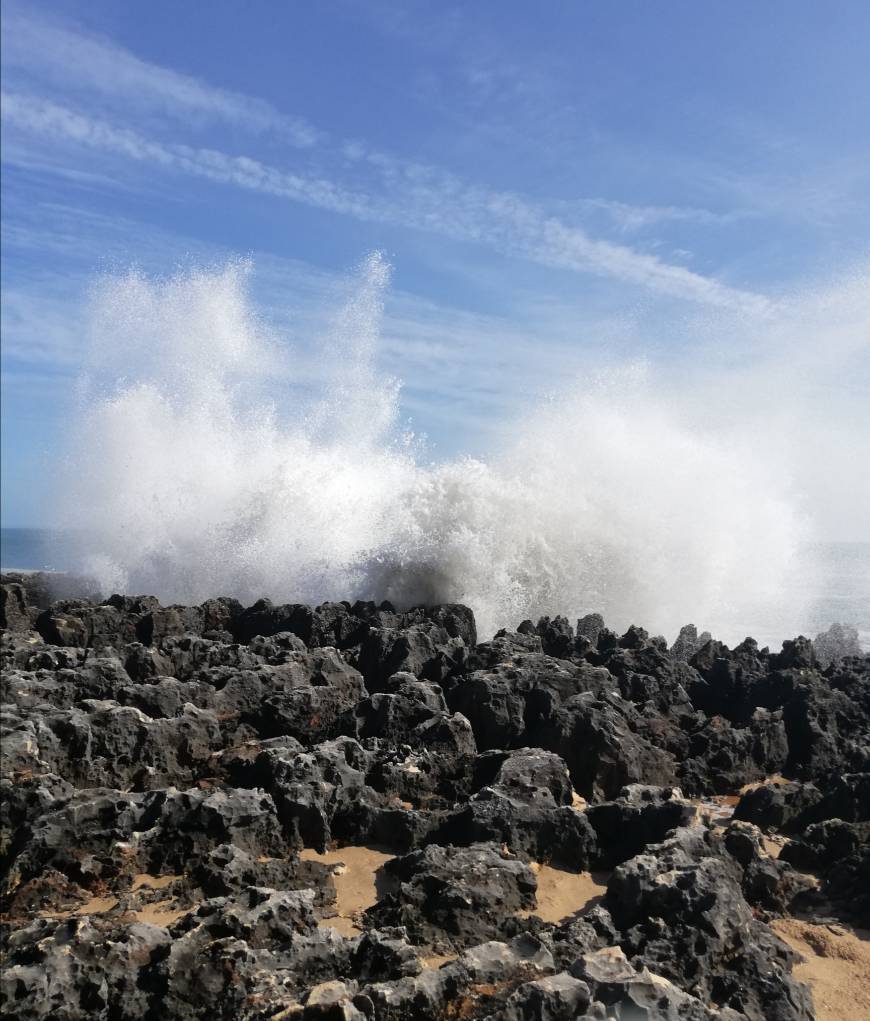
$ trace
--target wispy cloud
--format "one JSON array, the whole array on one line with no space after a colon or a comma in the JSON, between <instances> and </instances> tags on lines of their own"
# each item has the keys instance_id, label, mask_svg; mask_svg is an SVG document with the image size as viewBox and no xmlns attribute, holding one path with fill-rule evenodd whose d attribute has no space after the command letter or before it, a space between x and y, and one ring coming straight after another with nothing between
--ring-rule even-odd
<instances>
[{"instance_id":1,"label":"wispy cloud","mask_svg":"<svg viewBox=\"0 0 870 1021\"><path fill-rule=\"evenodd\" d=\"M457 240L478 243L549 266L612 277L676 297L721 307L735 307L751 313L764 311L768 301L761 296L741 290L621 244L591 238L582 228L570 225L517 195L470 186L449 174L362 149L346 149L346 155L376 167L388 186L379 192L346 187L322 175L280 168L252 157L151 139L139 132L32 95L3 92L3 115L8 125L55 142L62 141L138 162L305 204L363 220L383 222L439 234Z\"/></svg>"},{"instance_id":2,"label":"wispy cloud","mask_svg":"<svg viewBox=\"0 0 870 1021\"><path fill-rule=\"evenodd\" d=\"M303 148L315 145L324 136L301 118L285 115L263 100L206 84L193 77L144 61L108 40L69 29L57 22L24 14L13 9L3 13L3 61L6 74L17 71L28 76L35 72L48 79L66 84L73 82L77 89L98 95L103 103L111 107L149 109L167 117L182 119L188 126L192 121L228 123L251 132L277 134L282 140Z\"/></svg>"},{"instance_id":3,"label":"wispy cloud","mask_svg":"<svg viewBox=\"0 0 870 1021\"><path fill-rule=\"evenodd\" d=\"M662 223L673 222L685 222L703 225L717 225L731 223L751 215L747 210L733 210L723 213L715 212L707 209L688 206L658 206L654 205L640 206L614 200L596 198L578 200L572 203L566 203L567 207L581 212L600 211L607 215L620 231L626 233L642 230Z\"/></svg>"}]
</instances>

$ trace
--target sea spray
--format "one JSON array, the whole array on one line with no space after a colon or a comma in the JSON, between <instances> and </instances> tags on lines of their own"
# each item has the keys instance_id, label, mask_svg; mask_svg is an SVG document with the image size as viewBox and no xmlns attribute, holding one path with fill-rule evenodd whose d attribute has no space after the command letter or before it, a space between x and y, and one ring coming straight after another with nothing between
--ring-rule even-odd
<instances>
[{"instance_id":1,"label":"sea spray","mask_svg":"<svg viewBox=\"0 0 870 1021\"><path fill-rule=\"evenodd\" d=\"M602 612L614 627L636 622L670 636L689 620L735 642L763 616L768 632L788 636L813 585L805 576L796 584L796 552L809 533L785 461L771 463L769 450L744 419L698 426L699 391L664 390L650 365L635 364L573 381L504 425L504 440L486 460L463 457L436 464L402 427L398 382L378 372L376 355L388 269L381 255L366 261L354 291L320 344L319 386L304 392L294 377L294 356L255 314L247 295L248 266L242 262L153 281L135 273L102 281L93 292L92 371L83 378L62 502L67 524L89 532L84 565L106 589L157 594L163 601L196 602L217 594L307 602L356 598L389 599L398 604L458 600L474 607L482 636L540 614Z\"/></svg>"}]
</instances>

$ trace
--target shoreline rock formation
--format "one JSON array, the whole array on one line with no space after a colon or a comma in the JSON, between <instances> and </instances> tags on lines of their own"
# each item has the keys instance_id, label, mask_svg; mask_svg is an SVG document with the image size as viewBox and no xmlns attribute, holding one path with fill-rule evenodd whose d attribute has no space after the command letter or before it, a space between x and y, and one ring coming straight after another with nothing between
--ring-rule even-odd
<instances>
[{"instance_id":1,"label":"shoreline rock formation","mask_svg":"<svg viewBox=\"0 0 870 1021\"><path fill-rule=\"evenodd\" d=\"M770 927L796 917L870 928L870 661L833 630L820 648L798 637L775 654L748 639L733 649L685 627L673 646L635 626L618 636L595 614L571 624L563 617L526 621L481 643L470 609L455 604L398 611L389 604L251 605L219 597L195 607L164 606L148 595L56 599L39 575L2 578L2 749L0 831L0 1018L109 1019L481 1019L658 1018L797 1021L815 1017L811 991L794 973L801 957ZM542 890L558 890L561 874L566 897L554 918Z\"/></svg>"}]
</instances>

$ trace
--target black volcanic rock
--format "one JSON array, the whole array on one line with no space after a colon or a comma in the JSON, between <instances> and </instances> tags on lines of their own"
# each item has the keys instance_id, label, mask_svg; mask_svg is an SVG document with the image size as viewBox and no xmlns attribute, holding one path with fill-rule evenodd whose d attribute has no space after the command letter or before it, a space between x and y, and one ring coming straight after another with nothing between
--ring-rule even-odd
<instances>
[{"instance_id":1,"label":"black volcanic rock","mask_svg":"<svg viewBox=\"0 0 870 1021\"><path fill-rule=\"evenodd\" d=\"M682 829L669 841L618 867L611 878L605 903L623 932L621 945L628 958L675 983L705 1002L729 1007L755 1021L813 1018L811 1001L806 989L786 974L797 956L754 916L742 893L739 865L710 852L702 833ZM771 982L771 965L779 970L781 978Z\"/></svg>"},{"instance_id":2,"label":"black volcanic rock","mask_svg":"<svg viewBox=\"0 0 870 1021\"><path fill-rule=\"evenodd\" d=\"M763 920L799 909L866 923L870 912L870 663L838 631L770 653L749 638L732 649L687 626L672 647L637 626L617 635L598 615L528 619L480 644L471 610L454 604L398 610L388 603L242 604L222 596L191 607L161 605L153 596L98 596L59 578L4 575L0 645L0 1018L123 1021L262 1021L280 1016L354 1021L656 1017L729 1021L810 1019L808 992L791 974L795 958ZM613 869L603 903L566 905L554 922L536 901L539 864L568 870ZM771 858L764 834L786 842L779 859ZM435 968L426 959L439 952L459 955ZM700 806L689 797L729 795Z\"/></svg>"},{"instance_id":3,"label":"black volcanic rock","mask_svg":"<svg viewBox=\"0 0 870 1021\"><path fill-rule=\"evenodd\" d=\"M536 749L521 749L511 753L491 752L478 757L473 769L473 785L476 789L465 806L456 808L445 816L443 822L431 830L431 838L437 842L464 846L489 842L508 847L515 853L533 860L576 870L588 869L598 856L596 835L585 814L574 806L573 792L564 761L553 754Z\"/></svg>"},{"instance_id":4,"label":"black volcanic rock","mask_svg":"<svg viewBox=\"0 0 870 1021\"><path fill-rule=\"evenodd\" d=\"M743 794L735 809L734 818L755 824L765 830L775 830L787 833L801 829L816 817L816 808L822 800L822 795L814 785L794 782L784 784L776 783L762 784Z\"/></svg>"},{"instance_id":5,"label":"black volcanic rock","mask_svg":"<svg viewBox=\"0 0 870 1021\"><path fill-rule=\"evenodd\" d=\"M592 691L570 697L557 707L545 722L538 723L534 731L535 743L561 756L566 761L574 788L585 798L614 798L628 784L645 782L660 786L673 785L676 779L675 764L670 754L656 747L631 729L632 710L615 697L597 697Z\"/></svg>"},{"instance_id":6,"label":"black volcanic rock","mask_svg":"<svg viewBox=\"0 0 870 1021\"><path fill-rule=\"evenodd\" d=\"M514 857L507 857L493 844L479 844L466 848L446 847L430 844L423 849L392 860L384 871L398 886L366 914L369 921L378 926L402 926L414 942L449 948L468 946L493 938L502 931L505 918L520 910L534 908L537 884L534 872L526 864Z\"/></svg>"}]
</instances>

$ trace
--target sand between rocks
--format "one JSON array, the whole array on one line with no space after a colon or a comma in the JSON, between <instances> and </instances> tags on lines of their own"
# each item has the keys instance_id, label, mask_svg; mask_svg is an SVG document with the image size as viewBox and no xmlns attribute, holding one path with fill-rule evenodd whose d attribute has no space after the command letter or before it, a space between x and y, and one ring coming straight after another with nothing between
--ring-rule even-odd
<instances>
[{"instance_id":1,"label":"sand between rocks","mask_svg":"<svg viewBox=\"0 0 870 1021\"><path fill-rule=\"evenodd\" d=\"M320 920L320 926L335 928L341 935L348 937L359 935L362 931L355 923L359 916L368 908L377 903L379 896L377 873L386 862L392 860L393 856L371 848L358 846L348 846L337 850L330 850L320 853L311 849L304 849L299 853L302 860L313 861L332 866L336 892L336 915Z\"/></svg>"},{"instance_id":2,"label":"sand between rocks","mask_svg":"<svg viewBox=\"0 0 870 1021\"><path fill-rule=\"evenodd\" d=\"M538 916L545 922L556 924L577 913L593 906L605 894L608 875L604 873L571 873L546 865L532 865L537 874L537 905L534 909L524 910L518 913L523 917Z\"/></svg>"},{"instance_id":3,"label":"sand between rocks","mask_svg":"<svg viewBox=\"0 0 870 1021\"><path fill-rule=\"evenodd\" d=\"M342 935L350 937L360 935L359 917L365 910L374 905L385 892L384 879L378 876L379 869L394 856L367 847L348 846L320 853L312 849L303 849L299 858L332 866L336 892L335 915L320 920L320 926L335 928ZM537 876L537 907L519 912L524 918L535 914L547 923L556 923L590 907L606 892L607 875L602 873L571 873L545 865L532 864ZM426 966L436 967L452 958L438 956L425 959Z\"/></svg>"},{"instance_id":4,"label":"sand between rocks","mask_svg":"<svg viewBox=\"0 0 870 1021\"><path fill-rule=\"evenodd\" d=\"M870 1021L870 930L850 930L843 926L812 923L790 918L771 921L771 926L781 938L804 957L804 962L796 966L794 973L797 978L811 984L818 1021Z\"/></svg>"}]
</instances>

